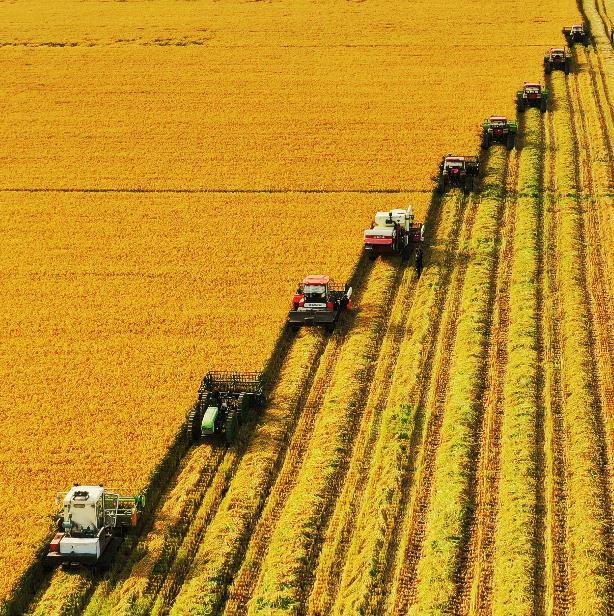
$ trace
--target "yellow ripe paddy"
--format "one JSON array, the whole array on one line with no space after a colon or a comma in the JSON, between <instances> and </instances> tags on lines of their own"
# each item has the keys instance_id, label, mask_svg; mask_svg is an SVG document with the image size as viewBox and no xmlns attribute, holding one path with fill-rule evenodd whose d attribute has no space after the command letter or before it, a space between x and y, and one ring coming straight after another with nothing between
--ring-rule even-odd
<instances>
[{"instance_id":1,"label":"yellow ripe paddy","mask_svg":"<svg viewBox=\"0 0 614 616\"><path fill-rule=\"evenodd\" d=\"M516 152L494 149L485 157L478 195L432 197L433 177L443 153L477 154L482 119L496 113L515 118L514 95L524 81L543 81L543 50L562 43L560 28L580 21L576 2L312 1L38 1L0 3L0 87L3 121L0 145L0 412L3 434L0 456L0 524L11 531L0 537L0 615L51 528L54 495L74 483L101 483L128 493L144 488L175 437L207 369L260 370L272 356L297 282L308 273L325 273L343 282L357 270L356 310L332 337L303 331L288 343L269 405L237 445L226 450L206 443L189 451L135 549L102 583L86 574L53 573L19 609L30 614L405 614L609 614L612 598L612 473L611 276L599 277L600 268L611 270L611 240L606 239L614 178L606 170L612 147L607 81L594 48L574 53L581 79L554 74L548 83L557 96L545 118L532 109L521 122ZM412 202L418 221L428 217L426 268L420 279L393 260L360 265L363 232L375 211L407 206ZM593 143L584 156L574 143ZM580 322L587 332L569 338ZM569 237L585 238L586 249Z\"/></svg>"}]
</instances>

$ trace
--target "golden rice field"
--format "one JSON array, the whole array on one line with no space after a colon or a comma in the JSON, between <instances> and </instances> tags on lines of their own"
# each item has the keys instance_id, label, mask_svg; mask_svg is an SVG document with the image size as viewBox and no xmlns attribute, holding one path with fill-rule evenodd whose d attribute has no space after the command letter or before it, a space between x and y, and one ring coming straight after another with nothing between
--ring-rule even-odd
<instances>
[{"instance_id":1,"label":"golden rice field","mask_svg":"<svg viewBox=\"0 0 614 616\"><path fill-rule=\"evenodd\" d=\"M0 520L7 531L0 540L0 615L155 615L412 614L604 616L614 613L614 404L612 287L614 164L613 50L607 39L614 11L606 0L585 0L583 8L592 26L595 44L575 47L573 74L554 73L546 80L553 99L545 116L533 108L520 117L517 148L509 154L498 145L482 155L482 176L475 194L432 195L432 177L443 152L476 153L481 119L494 112L514 116L514 94L524 80L542 80L543 49L561 42L560 28L581 19L575 2L397 2L304 2L35 0L0 3L0 84L5 122L0 151L1 398L4 437L0 457ZM148 487L152 509L139 535L128 538L109 573L40 570L37 552L50 532L54 493L75 482L94 482L129 491ZM210 368L254 369L276 367L269 403L230 448L206 441L186 451L176 438L203 374ZM316 271L355 281L355 307L332 335L313 329L279 337L297 280ZM372 262L360 258L362 233L374 211L405 206L409 200L428 225L423 276L394 259Z\"/></svg>"}]
</instances>

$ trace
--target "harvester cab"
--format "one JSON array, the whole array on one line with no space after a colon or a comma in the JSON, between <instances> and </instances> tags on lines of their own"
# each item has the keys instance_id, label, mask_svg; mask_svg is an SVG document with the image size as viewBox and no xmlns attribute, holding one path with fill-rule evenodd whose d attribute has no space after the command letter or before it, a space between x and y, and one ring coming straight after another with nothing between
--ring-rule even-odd
<instances>
[{"instance_id":1,"label":"harvester cab","mask_svg":"<svg viewBox=\"0 0 614 616\"><path fill-rule=\"evenodd\" d=\"M443 193L449 187L457 187L461 188L465 191L472 191L474 188L474 182L479 173L479 161L477 156L459 156L448 154L442 158L439 167L439 173L436 179L437 183L438 192Z\"/></svg>"},{"instance_id":2,"label":"harvester cab","mask_svg":"<svg viewBox=\"0 0 614 616\"><path fill-rule=\"evenodd\" d=\"M554 70L562 70L566 75L570 73L572 57L571 54L565 47L561 48L552 48L544 55L544 70L546 74L550 74Z\"/></svg>"},{"instance_id":3,"label":"harvester cab","mask_svg":"<svg viewBox=\"0 0 614 616\"><path fill-rule=\"evenodd\" d=\"M534 107L539 108L542 113L547 110L547 103L549 95L549 91L539 83L525 82L523 86L523 89L518 91L516 97L516 106L518 112L524 112L527 107Z\"/></svg>"},{"instance_id":4,"label":"harvester cab","mask_svg":"<svg viewBox=\"0 0 614 616\"><path fill-rule=\"evenodd\" d=\"M352 288L346 284L337 284L327 275L312 275L306 277L298 287L292 301L292 307L288 315L288 321L292 327L298 328L303 325L324 325L331 332L334 328L341 312L351 307L351 300Z\"/></svg>"},{"instance_id":5,"label":"harvester cab","mask_svg":"<svg viewBox=\"0 0 614 616\"><path fill-rule=\"evenodd\" d=\"M145 497L141 494L134 496L122 496L115 492L110 492L101 485L95 486L82 486L77 484L66 493L57 495L56 504L62 503L62 508L57 518L57 532L51 542L49 551L46 558L46 565L52 567L60 564L69 565L83 564L103 569L107 567L120 544L127 529L137 526L145 504Z\"/></svg>"},{"instance_id":6,"label":"harvester cab","mask_svg":"<svg viewBox=\"0 0 614 616\"><path fill-rule=\"evenodd\" d=\"M586 45L588 45L590 41L590 32L588 26L584 24L577 24L570 27L563 28L562 32L569 46L573 46L576 43L580 43Z\"/></svg>"},{"instance_id":7,"label":"harvester cab","mask_svg":"<svg viewBox=\"0 0 614 616\"><path fill-rule=\"evenodd\" d=\"M229 445L235 440L240 425L246 421L252 409L263 406L266 402L266 394L263 374L259 372L236 372L210 371L205 376L199 389L197 402L188 415L186 430L189 445L197 441L202 437L213 437L221 434Z\"/></svg>"},{"instance_id":8,"label":"harvester cab","mask_svg":"<svg viewBox=\"0 0 614 616\"><path fill-rule=\"evenodd\" d=\"M403 261L408 261L415 253L415 267L419 276L422 270L422 248L424 240L424 223L415 222L413 210L411 205L406 209L394 209L387 212L376 212L371 228L364 231L364 247L371 260L375 260L378 255L400 255Z\"/></svg>"},{"instance_id":9,"label":"harvester cab","mask_svg":"<svg viewBox=\"0 0 614 616\"><path fill-rule=\"evenodd\" d=\"M516 134L518 129L517 123L509 120L504 116L491 116L482 123L482 148L489 148L492 143L501 143L505 144L508 150L514 149L515 145Z\"/></svg>"}]
</instances>

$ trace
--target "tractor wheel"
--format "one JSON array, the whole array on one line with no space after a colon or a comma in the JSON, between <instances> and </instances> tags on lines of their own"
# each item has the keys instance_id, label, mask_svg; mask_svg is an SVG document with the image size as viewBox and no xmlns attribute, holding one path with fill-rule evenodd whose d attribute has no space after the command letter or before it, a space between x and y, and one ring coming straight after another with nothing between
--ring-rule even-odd
<instances>
[{"instance_id":1,"label":"tractor wheel","mask_svg":"<svg viewBox=\"0 0 614 616\"><path fill-rule=\"evenodd\" d=\"M465 183L465 192L472 192L474 189L474 178L471 176L466 178Z\"/></svg>"},{"instance_id":2,"label":"tractor wheel","mask_svg":"<svg viewBox=\"0 0 614 616\"><path fill-rule=\"evenodd\" d=\"M515 146L515 134L513 133L508 133L507 137L506 146L508 150L512 150Z\"/></svg>"},{"instance_id":3,"label":"tractor wheel","mask_svg":"<svg viewBox=\"0 0 614 616\"><path fill-rule=\"evenodd\" d=\"M542 98L540 104L540 109L541 113L545 113L547 109L547 104L546 100Z\"/></svg>"},{"instance_id":4,"label":"tractor wheel","mask_svg":"<svg viewBox=\"0 0 614 616\"><path fill-rule=\"evenodd\" d=\"M423 268L423 253L421 248L418 248L416 252L415 265L417 275L418 279L421 275Z\"/></svg>"},{"instance_id":5,"label":"tractor wheel","mask_svg":"<svg viewBox=\"0 0 614 616\"><path fill-rule=\"evenodd\" d=\"M569 75L570 71L570 61L567 60L565 63L564 68L565 75Z\"/></svg>"},{"instance_id":6,"label":"tractor wheel","mask_svg":"<svg viewBox=\"0 0 614 616\"><path fill-rule=\"evenodd\" d=\"M249 402L248 397L244 393L239 395L237 402L237 408L236 412L237 416L237 421L238 425L244 424L247 419L249 411Z\"/></svg>"},{"instance_id":7,"label":"tractor wheel","mask_svg":"<svg viewBox=\"0 0 614 616\"><path fill-rule=\"evenodd\" d=\"M333 333L335 329L336 325L336 321L332 321L334 322L328 323L326 324L325 328L328 333Z\"/></svg>"},{"instance_id":8,"label":"tractor wheel","mask_svg":"<svg viewBox=\"0 0 614 616\"><path fill-rule=\"evenodd\" d=\"M411 254L411 247L412 246L408 245L402 248L401 257L402 257L402 261L405 262L409 261Z\"/></svg>"},{"instance_id":9,"label":"tractor wheel","mask_svg":"<svg viewBox=\"0 0 614 616\"><path fill-rule=\"evenodd\" d=\"M443 194L445 191L445 182L443 178L443 177L440 176L438 180L437 187L437 191L439 194Z\"/></svg>"},{"instance_id":10,"label":"tractor wheel","mask_svg":"<svg viewBox=\"0 0 614 616\"><path fill-rule=\"evenodd\" d=\"M199 440L201 436L201 420L199 410L198 406L189 413L187 422L186 431L187 442L188 446Z\"/></svg>"},{"instance_id":11,"label":"tractor wheel","mask_svg":"<svg viewBox=\"0 0 614 616\"><path fill-rule=\"evenodd\" d=\"M552 71L552 67L550 63L551 62L546 62L544 65L545 74L547 75L551 73Z\"/></svg>"},{"instance_id":12,"label":"tractor wheel","mask_svg":"<svg viewBox=\"0 0 614 616\"><path fill-rule=\"evenodd\" d=\"M238 430L238 418L235 409L229 409L225 422L225 439L228 444L231 444L236 438Z\"/></svg>"},{"instance_id":13,"label":"tractor wheel","mask_svg":"<svg viewBox=\"0 0 614 616\"><path fill-rule=\"evenodd\" d=\"M376 259L376 254L374 252L370 252L369 255L369 260L371 261L375 261Z\"/></svg>"},{"instance_id":14,"label":"tractor wheel","mask_svg":"<svg viewBox=\"0 0 614 616\"><path fill-rule=\"evenodd\" d=\"M486 131L483 136L482 143L482 148L487 149L490 147L491 143L490 134Z\"/></svg>"},{"instance_id":15,"label":"tractor wheel","mask_svg":"<svg viewBox=\"0 0 614 616\"><path fill-rule=\"evenodd\" d=\"M526 105L525 107L525 102L522 100L518 100L517 103L517 110L519 113L523 113L525 111Z\"/></svg>"}]
</instances>

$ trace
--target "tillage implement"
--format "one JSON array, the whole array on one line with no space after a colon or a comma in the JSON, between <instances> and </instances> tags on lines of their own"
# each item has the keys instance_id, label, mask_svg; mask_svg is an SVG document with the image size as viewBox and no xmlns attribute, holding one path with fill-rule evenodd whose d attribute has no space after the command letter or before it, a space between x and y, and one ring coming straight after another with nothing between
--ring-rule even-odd
<instances>
[{"instance_id":1,"label":"tillage implement","mask_svg":"<svg viewBox=\"0 0 614 616\"><path fill-rule=\"evenodd\" d=\"M524 112L527 107L534 107L539 108L542 113L547 110L547 103L549 95L549 91L539 83L533 83L525 82L522 89L516 92L516 107L518 112Z\"/></svg>"},{"instance_id":2,"label":"tillage implement","mask_svg":"<svg viewBox=\"0 0 614 616\"><path fill-rule=\"evenodd\" d=\"M570 73L572 58L571 53L564 47L562 48L552 48L545 54L543 64L544 62L544 68L545 74L549 74L554 70L562 70L567 75Z\"/></svg>"},{"instance_id":3,"label":"tillage implement","mask_svg":"<svg viewBox=\"0 0 614 616\"><path fill-rule=\"evenodd\" d=\"M482 147L487 149L494 143L503 143L509 151L515 147L515 141L518 128L518 124L510 120L504 116L491 116L482 123Z\"/></svg>"},{"instance_id":4,"label":"tillage implement","mask_svg":"<svg viewBox=\"0 0 614 616\"><path fill-rule=\"evenodd\" d=\"M346 284L336 284L328 275L311 275L306 277L297 289L292 301L292 307L288 315L288 321L292 327L298 328L304 325L324 325L329 331L333 330L341 313L351 307L351 301L352 287Z\"/></svg>"},{"instance_id":5,"label":"tillage implement","mask_svg":"<svg viewBox=\"0 0 614 616\"><path fill-rule=\"evenodd\" d=\"M189 446L203 437L213 438L217 435L221 435L228 444L232 443L236 438L240 425L244 423L254 408L263 406L266 402L264 375L260 372L244 372L210 371L205 376L198 391L198 401L189 414L187 420L187 438Z\"/></svg>"},{"instance_id":6,"label":"tillage implement","mask_svg":"<svg viewBox=\"0 0 614 616\"><path fill-rule=\"evenodd\" d=\"M406 209L394 209L388 212L377 212L370 229L364 230L364 248L371 260L375 260L378 255L400 255L403 261L409 261L412 255L415 254L415 265L418 276L421 274L423 262L424 224L419 222L414 222L414 214L411 205Z\"/></svg>"},{"instance_id":7,"label":"tillage implement","mask_svg":"<svg viewBox=\"0 0 614 616\"><path fill-rule=\"evenodd\" d=\"M442 158L439 167L439 172L436 178L438 192L443 193L450 187L454 187L461 188L465 191L473 191L475 179L479 173L479 160L477 156L459 156L448 154Z\"/></svg>"},{"instance_id":8,"label":"tillage implement","mask_svg":"<svg viewBox=\"0 0 614 616\"><path fill-rule=\"evenodd\" d=\"M86 565L101 569L107 568L123 539L124 534L128 529L137 526L145 504L145 497L141 494L134 496L122 496L115 492L109 491L102 486L83 486L76 484L66 493L57 495L56 502L63 505L57 519L57 531L50 545L45 564L50 567L61 564L68 565Z\"/></svg>"}]
</instances>

